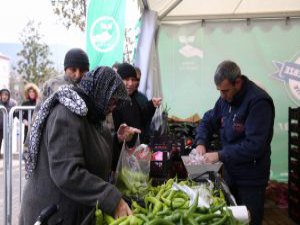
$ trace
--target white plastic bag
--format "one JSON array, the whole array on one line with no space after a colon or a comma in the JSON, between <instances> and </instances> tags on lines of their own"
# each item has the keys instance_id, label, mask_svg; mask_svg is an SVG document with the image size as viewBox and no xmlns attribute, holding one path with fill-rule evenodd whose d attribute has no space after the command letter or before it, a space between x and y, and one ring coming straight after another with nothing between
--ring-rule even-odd
<instances>
[{"instance_id":1,"label":"white plastic bag","mask_svg":"<svg viewBox=\"0 0 300 225\"><path fill-rule=\"evenodd\" d=\"M151 151L148 145L143 144L139 144L139 138L138 138L134 147L129 148L124 141L122 148L116 171L116 186L124 195L129 196L134 196L139 197L144 195L147 191L149 179L150 165L151 155Z\"/></svg>"}]
</instances>

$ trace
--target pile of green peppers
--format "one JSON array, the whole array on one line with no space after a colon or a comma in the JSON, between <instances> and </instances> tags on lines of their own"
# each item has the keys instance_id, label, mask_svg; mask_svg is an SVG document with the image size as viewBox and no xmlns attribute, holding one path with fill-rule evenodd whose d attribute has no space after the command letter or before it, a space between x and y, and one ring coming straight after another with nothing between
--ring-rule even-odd
<instances>
[{"instance_id":1,"label":"pile of green peppers","mask_svg":"<svg viewBox=\"0 0 300 225\"><path fill-rule=\"evenodd\" d=\"M110 216L102 213L100 209L96 208L95 217L96 215L96 225L178 225L204 225L208 224L213 225L240 225L241 223L234 218L230 209L226 207L226 202L221 190L217 190L218 194L212 192L213 200L209 208L203 207L198 207L198 201L199 195L198 193L194 201L190 206L190 198L185 192L172 189L172 184L177 181L173 179L169 179L166 183L156 187L149 187L149 191L144 200L144 205L139 205L136 201L132 201L131 207L134 215L119 218L115 220ZM191 186L196 185L193 181L187 180L179 182L179 184Z\"/></svg>"}]
</instances>

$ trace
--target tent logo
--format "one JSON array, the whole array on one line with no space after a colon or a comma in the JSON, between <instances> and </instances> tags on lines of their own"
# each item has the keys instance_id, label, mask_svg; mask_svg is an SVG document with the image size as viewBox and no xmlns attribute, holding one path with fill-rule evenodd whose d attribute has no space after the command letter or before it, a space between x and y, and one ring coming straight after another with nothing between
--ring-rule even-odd
<instances>
[{"instance_id":1,"label":"tent logo","mask_svg":"<svg viewBox=\"0 0 300 225\"><path fill-rule=\"evenodd\" d=\"M290 60L285 62L281 62L273 61L273 64L277 67L278 71L274 74L272 76L273 78L281 81L284 82L285 88L291 99L295 104L299 105L300 101L300 54L298 54Z\"/></svg>"},{"instance_id":2,"label":"tent logo","mask_svg":"<svg viewBox=\"0 0 300 225\"><path fill-rule=\"evenodd\" d=\"M183 44L184 45L183 47L179 49L179 53L183 55L183 56L187 58L196 57L203 58L203 51L201 49L194 47L191 45L195 40L196 37L194 36L179 36L179 42Z\"/></svg>"},{"instance_id":3,"label":"tent logo","mask_svg":"<svg viewBox=\"0 0 300 225\"><path fill-rule=\"evenodd\" d=\"M114 18L106 16L102 16L104 17L100 17L92 24L89 35L90 41L93 47L96 51L103 52L108 52L114 49L114 47L118 44L120 37L120 30L118 25L114 19Z\"/></svg>"}]
</instances>

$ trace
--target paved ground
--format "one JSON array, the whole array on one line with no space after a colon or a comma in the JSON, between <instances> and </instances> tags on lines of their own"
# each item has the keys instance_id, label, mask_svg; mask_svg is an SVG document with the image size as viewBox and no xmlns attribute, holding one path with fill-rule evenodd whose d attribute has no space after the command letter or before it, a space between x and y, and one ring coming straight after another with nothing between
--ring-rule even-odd
<instances>
[{"instance_id":1,"label":"paved ground","mask_svg":"<svg viewBox=\"0 0 300 225\"><path fill-rule=\"evenodd\" d=\"M19 161L16 159L13 160L12 183L12 225L17 225L18 223L18 218L20 207L20 184L19 165ZM5 192L4 181L3 160L2 158L0 161L0 224L3 224L4 220L4 196ZM24 178L24 171L22 168L22 186L24 186L25 179Z\"/></svg>"}]
</instances>

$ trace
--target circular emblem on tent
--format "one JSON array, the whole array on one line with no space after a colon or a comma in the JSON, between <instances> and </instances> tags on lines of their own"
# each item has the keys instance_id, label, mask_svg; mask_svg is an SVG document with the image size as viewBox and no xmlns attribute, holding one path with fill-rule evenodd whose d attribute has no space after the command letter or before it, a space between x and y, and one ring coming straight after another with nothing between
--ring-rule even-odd
<instances>
[{"instance_id":1,"label":"circular emblem on tent","mask_svg":"<svg viewBox=\"0 0 300 225\"><path fill-rule=\"evenodd\" d=\"M114 18L106 16L102 17L100 17L92 24L89 35L90 40L93 47L96 51L103 52L108 52L112 50L118 44L120 37L120 30L118 25L114 19Z\"/></svg>"},{"instance_id":2,"label":"circular emblem on tent","mask_svg":"<svg viewBox=\"0 0 300 225\"><path fill-rule=\"evenodd\" d=\"M286 90L289 95L289 96L294 103L298 105L300 104L300 54L296 54L293 58L288 61L284 62L273 62L278 69L277 73L273 74L273 78L277 79L283 82Z\"/></svg>"}]
</instances>

